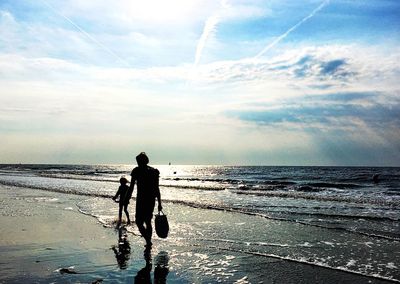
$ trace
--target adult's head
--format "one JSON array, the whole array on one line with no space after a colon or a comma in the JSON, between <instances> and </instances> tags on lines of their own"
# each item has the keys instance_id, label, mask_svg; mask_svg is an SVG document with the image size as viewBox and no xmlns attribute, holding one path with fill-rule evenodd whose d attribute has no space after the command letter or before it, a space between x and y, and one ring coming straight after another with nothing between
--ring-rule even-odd
<instances>
[{"instance_id":1,"label":"adult's head","mask_svg":"<svg viewBox=\"0 0 400 284\"><path fill-rule=\"evenodd\" d=\"M149 163L149 159L146 154L145 152L141 152L137 157L136 155L136 159L138 166L145 166Z\"/></svg>"}]
</instances>

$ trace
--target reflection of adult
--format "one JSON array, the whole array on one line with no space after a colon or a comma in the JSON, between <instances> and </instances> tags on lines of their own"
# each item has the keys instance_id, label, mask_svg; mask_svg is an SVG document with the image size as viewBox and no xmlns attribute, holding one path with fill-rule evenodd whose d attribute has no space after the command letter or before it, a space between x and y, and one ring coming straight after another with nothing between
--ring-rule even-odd
<instances>
[{"instance_id":1,"label":"reflection of adult","mask_svg":"<svg viewBox=\"0 0 400 284\"><path fill-rule=\"evenodd\" d=\"M152 284L151 274L152 266L151 262L146 262L146 266L140 270L138 272L134 279L134 283L137 284Z\"/></svg>"},{"instance_id":2,"label":"reflection of adult","mask_svg":"<svg viewBox=\"0 0 400 284\"><path fill-rule=\"evenodd\" d=\"M156 266L154 270L154 283L163 284L167 283L167 278L169 271L168 265L169 257L167 252L162 251L156 256L155 263ZM145 267L138 271L134 279L134 284L151 284L152 282L151 276L152 266L150 259L146 259L146 263Z\"/></svg>"},{"instance_id":3,"label":"reflection of adult","mask_svg":"<svg viewBox=\"0 0 400 284\"><path fill-rule=\"evenodd\" d=\"M141 234L146 239L146 247L150 248L152 245L151 239L152 235L152 228L151 221L153 214L155 204L155 200L157 197L158 205L158 211L162 210L161 200L159 188L159 171L156 169L148 166L149 160L146 154L142 151L136 158L138 166L132 170L131 177L130 189L132 192L136 181L137 187L136 210L135 221Z\"/></svg>"},{"instance_id":4,"label":"reflection of adult","mask_svg":"<svg viewBox=\"0 0 400 284\"><path fill-rule=\"evenodd\" d=\"M154 270L154 283L160 284L164 284L167 283L167 278L169 271L168 263L169 261L169 256L167 252L163 251L160 251L156 257L155 266L156 264L156 266Z\"/></svg>"}]
</instances>

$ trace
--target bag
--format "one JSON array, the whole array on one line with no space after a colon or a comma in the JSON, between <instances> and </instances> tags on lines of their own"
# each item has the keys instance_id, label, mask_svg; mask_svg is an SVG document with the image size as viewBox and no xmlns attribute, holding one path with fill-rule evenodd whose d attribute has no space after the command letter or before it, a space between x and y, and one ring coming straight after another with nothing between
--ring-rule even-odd
<instances>
[{"instance_id":1,"label":"bag","mask_svg":"<svg viewBox=\"0 0 400 284\"><path fill-rule=\"evenodd\" d=\"M155 228L157 236L161 238L166 238L168 235L169 230L169 226L168 222L167 217L162 211L159 211L157 215L155 215Z\"/></svg>"}]
</instances>

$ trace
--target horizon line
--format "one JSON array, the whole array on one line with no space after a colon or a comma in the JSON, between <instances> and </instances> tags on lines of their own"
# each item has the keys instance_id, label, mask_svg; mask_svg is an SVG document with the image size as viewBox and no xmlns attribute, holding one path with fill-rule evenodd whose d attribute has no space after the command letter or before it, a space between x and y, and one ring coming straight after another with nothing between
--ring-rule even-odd
<instances>
[{"instance_id":1,"label":"horizon line","mask_svg":"<svg viewBox=\"0 0 400 284\"><path fill-rule=\"evenodd\" d=\"M257 164L171 164L149 163L149 165L156 166L195 166L214 167L212 166L219 167L328 167L357 168L355 167L362 168L370 168L368 167L377 168L400 168L400 165L293 165L283 164L279 165ZM135 166L137 163L42 163L0 163L0 166L9 165L46 165L69 166L79 165L82 166L112 166L110 165L119 166Z\"/></svg>"}]
</instances>

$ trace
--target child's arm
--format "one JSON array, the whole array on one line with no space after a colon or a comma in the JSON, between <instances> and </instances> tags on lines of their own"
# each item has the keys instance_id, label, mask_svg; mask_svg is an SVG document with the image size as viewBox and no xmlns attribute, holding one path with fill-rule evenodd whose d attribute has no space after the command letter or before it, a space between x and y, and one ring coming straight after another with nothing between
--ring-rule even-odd
<instances>
[{"instance_id":1,"label":"child's arm","mask_svg":"<svg viewBox=\"0 0 400 284\"><path fill-rule=\"evenodd\" d=\"M112 199L115 201L117 198L121 193L121 187L119 187L118 190L115 195Z\"/></svg>"}]
</instances>

